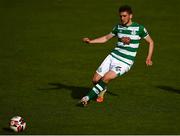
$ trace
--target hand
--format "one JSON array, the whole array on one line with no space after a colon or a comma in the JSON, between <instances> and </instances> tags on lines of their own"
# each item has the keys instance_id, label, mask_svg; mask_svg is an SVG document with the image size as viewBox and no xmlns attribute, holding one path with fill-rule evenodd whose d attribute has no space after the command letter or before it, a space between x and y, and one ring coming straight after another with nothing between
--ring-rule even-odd
<instances>
[{"instance_id":1,"label":"hand","mask_svg":"<svg viewBox=\"0 0 180 136\"><path fill-rule=\"evenodd\" d=\"M91 40L88 38L83 38L83 42L88 43L90 43Z\"/></svg>"},{"instance_id":2,"label":"hand","mask_svg":"<svg viewBox=\"0 0 180 136\"><path fill-rule=\"evenodd\" d=\"M151 59L146 59L146 65L148 66L152 66L152 62Z\"/></svg>"}]
</instances>

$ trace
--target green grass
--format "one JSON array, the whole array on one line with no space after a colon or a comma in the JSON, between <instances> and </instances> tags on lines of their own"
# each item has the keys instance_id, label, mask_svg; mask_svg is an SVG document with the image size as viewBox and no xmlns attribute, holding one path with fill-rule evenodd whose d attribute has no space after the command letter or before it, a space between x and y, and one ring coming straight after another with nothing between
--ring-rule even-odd
<instances>
[{"instance_id":1,"label":"green grass","mask_svg":"<svg viewBox=\"0 0 180 136\"><path fill-rule=\"evenodd\" d=\"M0 73L1 77L0 82L0 134L16 134L8 130L8 125L10 118L16 115L22 116L27 121L27 129L19 134L180 134L180 101L179 48L180 25L179 9L180 1L176 0L148 0L144 1L138 0L122 0L120 1L102 0L31 0L27 1L23 0L1 0L0 3ZM139 49L135 64L131 70L126 74L110 83L108 87L108 92L104 103L100 104L92 101L87 108L83 108L76 105L81 96L91 87L91 78L96 69L109 52L113 49L117 39L114 39L103 45L88 46L81 42L82 37L90 37L94 38L109 33L114 25L119 21L117 10L121 4L131 4L134 10L134 21L143 24L148 30L155 42L155 52L153 58L153 67L145 67L145 60L147 53L148 47L143 41Z\"/></svg>"}]
</instances>

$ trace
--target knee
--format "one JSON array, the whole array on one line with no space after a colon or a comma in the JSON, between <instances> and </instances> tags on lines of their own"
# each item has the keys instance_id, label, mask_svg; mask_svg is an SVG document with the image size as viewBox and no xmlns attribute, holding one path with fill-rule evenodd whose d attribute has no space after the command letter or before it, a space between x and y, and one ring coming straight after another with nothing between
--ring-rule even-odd
<instances>
[{"instance_id":1,"label":"knee","mask_svg":"<svg viewBox=\"0 0 180 136\"><path fill-rule=\"evenodd\" d=\"M108 83L112 80L112 78L108 76L104 76L102 79L103 82Z\"/></svg>"},{"instance_id":2,"label":"knee","mask_svg":"<svg viewBox=\"0 0 180 136\"><path fill-rule=\"evenodd\" d=\"M92 80L92 82L94 85L98 83L99 82L99 78L94 77Z\"/></svg>"}]
</instances>

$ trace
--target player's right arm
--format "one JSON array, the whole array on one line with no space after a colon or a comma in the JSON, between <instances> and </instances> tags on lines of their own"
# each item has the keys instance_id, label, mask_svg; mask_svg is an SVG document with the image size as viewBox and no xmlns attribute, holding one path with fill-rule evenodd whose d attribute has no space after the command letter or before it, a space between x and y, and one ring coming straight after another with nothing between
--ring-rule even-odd
<instances>
[{"instance_id":1,"label":"player's right arm","mask_svg":"<svg viewBox=\"0 0 180 136\"><path fill-rule=\"evenodd\" d=\"M111 38L115 36L111 33L108 34L98 38L93 39L87 38L83 38L83 42L91 44L92 43L104 43L111 39Z\"/></svg>"}]
</instances>

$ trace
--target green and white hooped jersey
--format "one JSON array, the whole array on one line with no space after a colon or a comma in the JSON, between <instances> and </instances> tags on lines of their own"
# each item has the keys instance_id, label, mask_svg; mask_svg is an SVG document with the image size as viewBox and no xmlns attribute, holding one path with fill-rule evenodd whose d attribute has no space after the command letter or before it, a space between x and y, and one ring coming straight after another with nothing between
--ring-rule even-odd
<instances>
[{"instance_id":1,"label":"green and white hooped jersey","mask_svg":"<svg viewBox=\"0 0 180 136\"><path fill-rule=\"evenodd\" d=\"M123 26L119 24L114 27L111 33L118 38L118 41L116 46L112 52L110 54L113 58L117 59L122 62L130 66L131 67L133 65L137 51L139 46L140 40L141 38L145 38L148 34L147 30L141 25L138 24L133 22L130 26ZM129 37L131 40L129 44L124 44L121 40L122 37Z\"/></svg>"}]
</instances>

